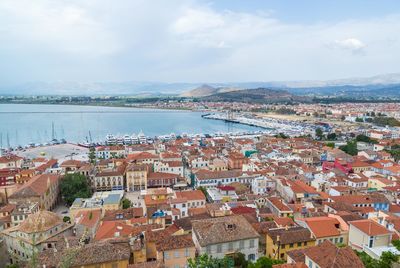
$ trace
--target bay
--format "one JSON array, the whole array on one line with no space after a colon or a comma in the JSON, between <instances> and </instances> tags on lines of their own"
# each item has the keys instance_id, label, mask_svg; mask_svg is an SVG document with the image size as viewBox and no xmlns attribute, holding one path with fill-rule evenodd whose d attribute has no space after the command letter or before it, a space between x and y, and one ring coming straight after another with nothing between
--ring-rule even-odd
<instances>
[{"instance_id":1,"label":"bay","mask_svg":"<svg viewBox=\"0 0 400 268\"><path fill-rule=\"evenodd\" d=\"M261 128L215 120L204 119L200 116L205 113L200 112L169 110L93 106L59 105L21 104L0 104L0 146L6 148L9 144L13 147L19 145L24 146L30 143L42 143L49 142L52 138L52 127L54 123L54 135L58 140L63 138L70 142L85 142L91 132L93 141L98 142L104 141L107 134L122 135L126 134L130 135L142 132L149 137L173 134L179 135L185 134L203 134L245 132L262 130Z\"/></svg>"}]
</instances>

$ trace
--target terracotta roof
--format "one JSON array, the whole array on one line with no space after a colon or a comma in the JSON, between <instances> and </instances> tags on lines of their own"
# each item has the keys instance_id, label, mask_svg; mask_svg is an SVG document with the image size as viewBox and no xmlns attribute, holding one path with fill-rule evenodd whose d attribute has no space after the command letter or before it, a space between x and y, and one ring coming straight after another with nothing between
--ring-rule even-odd
<instances>
[{"instance_id":1,"label":"terracotta roof","mask_svg":"<svg viewBox=\"0 0 400 268\"><path fill-rule=\"evenodd\" d=\"M97 224L98 224L101 218L101 210L99 209L95 209L97 210L84 210L77 213L75 217L76 221L76 225L77 224L83 225L87 227L92 228Z\"/></svg>"},{"instance_id":2,"label":"terracotta roof","mask_svg":"<svg viewBox=\"0 0 400 268\"><path fill-rule=\"evenodd\" d=\"M192 221L193 231L197 238L201 246L234 241L253 238L258 238L259 235L243 216L239 215L231 216Z\"/></svg>"},{"instance_id":3,"label":"terracotta roof","mask_svg":"<svg viewBox=\"0 0 400 268\"><path fill-rule=\"evenodd\" d=\"M391 232L387 229L381 225L374 221L369 219L363 219L365 220L360 220L349 222L350 225L352 225L364 233L370 236L382 235L386 234L390 234Z\"/></svg>"},{"instance_id":4,"label":"terracotta roof","mask_svg":"<svg viewBox=\"0 0 400 268\"><path fill-rule=\"evenodd\" d=\"M308 226L311 231L315 236L317 238L336 236L340 235L339 226L339 222L336 218L326 217L311 217L313 218L308 218L300 219L300 220L305 222Z\"/></svg>"},{"instance_id":5,"label":"terracotta roof","mask_svg":"<svg viewBox=\"0 0 400 268\"><path fill-rule=\"evenodd\" d=\"M362 262L360 259L349 246L341 248L337 247L327 240L326 239L323 243L317 246L308 248L305 251L305 255L311 259L321 268L341 268L345 267L360 268L365 268Z\"/></svg>"},{"instance_id":6,"label":"terracotta roof","mask_svg":"<svg viewBox=\"0 0 400 268\"><path fill-rule=\"evenodd\" d=\"M63 223L62 219L56 214L52 212L44 210L39 211L39 212L32 214L29 215L26 220L21 223L19 227L19 230L26 233L30 233L43 232L48 230L58 225Z\"/></svg>"},{"instance_id":7,"label":"terracotta roof","mask_svg":"<svg viewBox=\"0 0 400 268\"><path fill-rule=\"evenodd\" d=\"M301 262L299 263L292 263L278 264L271 266L274 268L308 268L306 264Z\"/></svg>"},{"instance_id":8,"label":"terracotta roof","mask_svg":"<svg viewBox=\"0 0 400 268\"><path fill-rule=\"evenodd\" d=\"M129 237L132 233L134 229L134 227L130 225L119 222L110 221L106 221L101 224L97 231L95 236L95 240L99 240L117 237Z\"/></svg>"},{"instance_id":9,"label":"terracotta roof","mask_svg":"<svg viewBox=\"0 0 400 268\"><path fill-rule=\"evenodd\" d=\"M32 178L14 193L10 196L11 200L13 198L22 198L36 196L40 196L44 194L47 190L49 185L48 186L48 182L53 183L60 179L60 175L47 174L43 174L41 175L37 175Z\"/></svg>"},{"instance_id":10,"label":"terracotta roof","mask_svg":"<svg viewBox=\"0 0 400 268\"><path fill-rule=\"evenodd\" d=\"M206 200L206 198L204 194L201 190L193 190L189 191L185 191L177 192L176 193L177 198L185 198L189 201L194 200Z\"/></svg>"},{"instance_id":11,"label":"terracotta roof","mask_svg":"<svg viewBox=\"0 0 400 268\"><path fill-rule=\"evenodd\" d=\"M191 234L186 234L188 235L172 235L164 238L156 243L156 247L158 251L167 251L177 249L194 247L195 246Z\"/></svg>"},{"instance_id":12,"label":"terracotta roof","mask_svg":"<svg viewBox=\"0 0 400 268\"><path fill-rule=\"evenodd\" d=\"M65 259L65 255L68 250L76 253L73 256L75 257L71 259L72 263L70 265L71 267L92 266L99 264L114 262L124 260L129 260L130 256L130 247L128 241L111 241L108 240L104 241L99 241L83 245L83 246L79 248L75 246L68 249L66 247L62 249L58 249L57 251L51 250L46 250L40 253L39 258L39 263L42 265L46 265L46 267L57 267L61 261Z\"/></svg>"},{"instance_id":13,"label":"terracotta roof","mask_svg":"<svg viewBox=\"0 0 400 268\"><path fill-rule=\"evenodd\" d=\"M283 228L271 229L267 231L267 235L276 243L278 240L278 236L281 243L282 244L288 244L300 242L314 241L315 240L312 236L310 231L306 228L300 227L293 227L291 228Z\"/></svg>"}]
</instances>

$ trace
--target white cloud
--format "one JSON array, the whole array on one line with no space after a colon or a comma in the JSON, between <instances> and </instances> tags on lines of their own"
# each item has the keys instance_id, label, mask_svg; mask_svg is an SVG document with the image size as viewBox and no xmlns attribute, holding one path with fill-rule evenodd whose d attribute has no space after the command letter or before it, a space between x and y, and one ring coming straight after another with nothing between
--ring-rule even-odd
<instances>
[{"instance_id":1,"label":"white cloud","mask_svg":"<svg viewBox=\"0 0 400 268\"><path fill-rule=\"evenodd\" d=\"M349 38L341 40L336 40L334 43L337 47L354 52L359 52L363 50L366 46L363 42L358 39L354 38Z\"/></svg>"},{"instance_id":2,"label":"white cloud","mask_svg":"<svg viewBox=\"0 0 400 268\"><path fill-rule=\"evenodd\" d=\"M344 20L339 22L287 23L279 19L277 12L244 12L214 9L212 5L195 0L188 1L180 0L159 1L135 0L57 0L0 0L0 7L0 84L6 79L18 81L25 80L92 80L96 81L113 80L189 81L204 82L326 79L356 76L364 76L398 71L398 63L400 59L400 16L395 15L372 19ZM349 51L353 53L367 52L361 57L349 57Z\"/></svg>"}]
</instances>

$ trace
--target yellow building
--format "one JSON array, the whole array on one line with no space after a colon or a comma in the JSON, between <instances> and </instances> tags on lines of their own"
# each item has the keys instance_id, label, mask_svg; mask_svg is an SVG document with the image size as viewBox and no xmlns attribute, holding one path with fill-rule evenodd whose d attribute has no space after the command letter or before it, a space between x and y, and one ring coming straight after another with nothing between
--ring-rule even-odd
<instances>
[{"instance_id":1,"label":"yellow building","mask_svg":"<svg viewBox=\"0 0 400 268\"><path fill-rule=\"evenodd\" d=\"M148 168L146 165L142 164L131 164L127 167L126 172L126 185L127 191L135 191L146 190L147 188L147 182Z\"/></svg>"},{"instance_id":2,"label":"yellow building","mask_svg":"<svg viewBox=\"0 0 400 268\"><path fill-rule=\"evenodd\" d=\"M377 191L381 191L384 187L393 186L395 185L395 182L385 178L378 177L374 177L372 178L368 178L368 188L373 188L377 190Z\"/></svg>"},{"instance_id":3,"label":"yellow building","mask_svg":"<svg viewBox=\"0 0 400 268\"><path fill-rule=\"evenodd\" d=\"M186 235L175 235L169 236L161 240L156 243L157 256L157 260L163 263L166 268L183 268L187 267L188 263L188 259L193 258L194 260L196 251L194 243L192 239L192 234Z\"/></svg>"},{"instance_id":4,"label":"yellow building","mask_svg":"<svg viewBox=\"0 0 400 268\"><path fill-rule=\"evenodd\" d=\"M276 228L268 230L266 236L266 256L273 259L282 260L287 260L287 252L292 250L299 249L307 248L315 245L315 240L312 236L311 232L307 229L302 227L294 227L290 228Z\"/></svg>"}]
</instances>

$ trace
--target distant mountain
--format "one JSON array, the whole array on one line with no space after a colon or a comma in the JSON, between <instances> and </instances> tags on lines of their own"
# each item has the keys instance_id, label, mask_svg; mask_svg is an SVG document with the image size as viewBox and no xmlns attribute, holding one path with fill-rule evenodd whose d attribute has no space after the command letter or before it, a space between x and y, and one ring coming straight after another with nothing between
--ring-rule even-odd
<instances>
[{"instance_id":1,"label":"distant mountain","mask_svg":"<svg viewBox=\"0 0 400 268\"><path fill-rule=\"evenodd\" d=\"M228 92L218 93L208 96L202 98L202 100L209 101L217 101L236 102L259 103L271 103L294 102L310 102L311 98L303 96L294 95L285 90L281 90L262 88L258 88L254 89L247 89Z\"/></svg>"},{"instance_id":2,"label":"distant mountain","mask_svg":"<svg viewBox=\"0 0 400 268\"><path fill-rule=\"evenodd\" d=\"M210 86L210 85L205 84L201 86L186 92L185 92L179 95L182 97L203 97L212 95L220 93L230 92L240 90L240 88L226 87L218 87L218 88Z\"/></svg>"},{"instance_id":3,"label":"distant mountain","mask_svg":"<svg viewBox=\"0 0 400 268\"><path fill-rule=\"evenodd\" d=\"M355 94L358 96L364 95L381 96L388 94L391 96L399 96L400 77L400 73L394 73L362 78L352 78L322 81L317 80L307 81L282 81L260 82L237 82L215 83L174 83L152 82L129 81L125 82L82 82L66 81L44 82L32 82L9 86L4 86L0 85L0 94L5 95L84 95L88 96L97 95L111 95L148 96L163 96L167 95L172 96L195 97L209 96L214 94L235 91L242 89L257 88L280 89L287 90L290 94L307 95L327 95L331 96L338 95L350 95L354 92L366 92Z\"/></svg>"}]
</instances>

